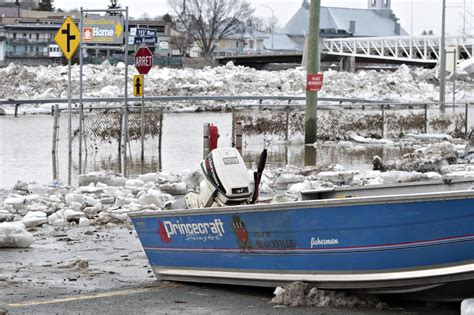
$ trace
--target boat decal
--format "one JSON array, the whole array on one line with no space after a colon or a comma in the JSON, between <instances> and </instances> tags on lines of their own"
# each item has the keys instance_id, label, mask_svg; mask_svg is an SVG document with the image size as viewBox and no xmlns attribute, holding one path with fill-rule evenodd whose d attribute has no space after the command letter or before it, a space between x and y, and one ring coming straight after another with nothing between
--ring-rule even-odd
<instances>
[{"instance_id":1,"label":"boat decal","mask_svg":"<svg viewBox=\"0 0 474 315\"><path fill-rule=\"evenodd\" d=\"M232 216L232 224L233 230L237 237L237 241L239 248L245 251L246 250L251 250L252 248L252 242L249 237L249 235L246 229L244 222L242 222L239 216Z\"/></svg>"},{"instance_id":2,"label":"boat decal","mask_svg":"<svg viewBox=\"0 0 474 315\"><path fill-rule=\"evenodd\" d=\"M289 254L322 253L345 253L365 251L375 251L394 250L408 248L413 248L427 246L434 246L460 242L474 241L474 234L461 236L419 241L377 245L369 245L342 247L327 247L305 248L252 248L252 253L272 254L270 253ZM176 247L144 246L145 251L159 251L182 252L223 252L230 253L243 251L239 248L200 248Z\"/></svg>"},{"instance_id":3,"label":"boat decal","mask_svg":"<svg viewBox=\"0 0 474 315\"><path fill-rule=\"evenodd\" d=\"M172 220L158 220L158 229L157 231L163 243L170 243L173 236L185 236L185 241L209 241L220 240L225 233L224 224L220 219L215 219L212 221L187 223L183 223L178 220L170 221Z\"/></svg>"}]
</instances>

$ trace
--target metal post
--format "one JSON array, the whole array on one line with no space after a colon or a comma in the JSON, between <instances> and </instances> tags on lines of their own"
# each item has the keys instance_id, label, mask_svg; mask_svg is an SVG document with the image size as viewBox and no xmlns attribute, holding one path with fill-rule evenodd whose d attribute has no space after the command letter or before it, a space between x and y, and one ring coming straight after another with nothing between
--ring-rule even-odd
<instances>
[{"instance_id":1,"label":"metal post","mask_svg":"<svg viewBox=\"0 0 474 315\"><path fill-rule=\"evenodd\" d=\"M203 158L204 160L209 153L209 135L210 137L209 128L209 123L204 123L203 126Z\"/></svg>"},{"instance_id":2,"label":"metal post","mask_svg":"<svg viewBox=\"0 0 474 315\"><path fill-rule=\"evenodd\" d=\"M162 145L162 141L163 123L163 111L161 111L160 116L160 123L159 140L158 146L159 154L159 167L160 168L157 170L161 172L162 168L162 157L161 153Z\"/></svg>"},{"instance_id":3,"label":"metal post","mask_svg":"<svg viewBox=\"0 0 474 315\"><path fill-rule=\"evenodd\" d=\"M79 44L79 67L80 65L79 72L80 75L79 80L79 84L80 82L79 89L79 93L80 105L84 104L83 103L82 99L83 95L83 57L82 44L83 24L83 9L81 6L80 10L81 14L80 19L80 35L81 33Z\"/></svg>"},{"instance_id":4,"label":"metal post","mask_svg":"<svg viewBox=\"0 0 474 315\"><path fill-rule=\"evenodd\" d=\"M78 160L79 166L78 173L81 174L82 174L82 147L83 129L84 113L83 109L83 105L82 102L79 106L79 150L78 148L79 154L79 162Z\"/></svg>"},{"instance_id":5,"label":"metal post","mask_svg":"<svg viewBox=\"0 0 474 315\"><path fill-rule=\"evenodd\" d=\"M288 141L289 137L289 106L287 106L286 109L286 119L285 124L286 122L285 129L285 141Z\"/></svg>"},{"instance_id":6,"label":"metal post","mask_svg":"<svg viewBox=\"0 0 474 315\"><path fill-rule=\"evenodd\" d=\"M15 108L14 117L17 117L18 110L19 104L15 104Z\"/></svg>"},{"instance_id":7,"label":"metal post","mask_svg":"<svg viewBox=\"0 0 474 315\"><path fill-rule=\"evenodd\" d=\"M468 133L468 120L469 108L468 110L469 106L467 102L465 105L465 133L467 137Z\"/></svg>"},{"instance_id":8,"label":"metal post","mask_svg":"<svg viewBox=\"0 0 474 315\"><path fill-rule=\"evenodd\" d=\"M425 120L425 124L424 133L427 134L428 128L428 105L426 104L424 104Z\"/></svg>"},{"instance_id":9,"label":"metal post","mask_svg":"<svg viewBox=\"0 0 474 315\"><path fill-rule=\"evenodd\" d=\"M143 175L144 169L144 139L145 135L144 124L144 98L143 93L141 97L141 171Z\"/></svg>"},{"instance_id":10,"label":"metal post","mask_svg":"<svg viewBox=\"0 0 474 315\"><path fill-rule=\"evenodd\" d=\"M446 4L446 0L443 0L442 5L442 22L441 29L440 54L440 69L439 73L440 79L440 95L439 93L440 109L443 114L445 111L445 96L446 74L446 60L445 37L445 18Z\"/></svg>"},{"instance_id":11,"label":"metal post","mask_svg":"<svg viewBox=\"0 0 474 315\"><path fill-rule=\"evenodd\" d=\"M385 111L384 109L385 107L382 103L381 108L382 123L381 128L381 138L383 139L385 136L384 128L385 126Z\"/></svg>"},{"instance_id":12,"label":"metal post","mask_svg":"<svg viewBox=\"0 0 474 315\"><path fill-rule=\"evenodd\" d=\"M319 61L318 57L319 45L319 36L320 10L321 0L313 0L310 4L310 17L308 35L308 47L307 70L307 74L313 74L318 72L319 68ZM317 92L313 91L307 91L306 94L305 121L305 144L311 144L316 142L317 136Z\"/></svg>"},{"instance_id":13,"label":"metal post","mask_svg":"<svg viewBox=\"0 0 474 315\"><path fill-rule=\"evenodd\" d=\"M54 105L55 110L54 111L53 133L52 146L52 160L53 176L53 180L57 180L58 179L57 172L57 132L59 127L58 125L59 111L59 107L58 105Z\"/></svg>"},{"instance_id":14,"label":"metal post","mask_svg":"<svg viewBox=\"0 0 474 315\"><path fill-rule=\"evenodd\" d=\"M125 39L125 54L124 58L125 66L125 74L124 95L124 104L123 127L123 169L122 173L124 177L128 176L127 152L128 136L128 7L127 5L126 10L125 29L124 33Z\"/></svg>"},{"instance_id":15,"label":"metal post","mask_svg":"<svg viewBox=\"0 0 474 315\"><path fill-rule=\"evenodd\" d=\"M241 155L242 153L242 122L240 121L236 121L235 124L235 147L238 151Z\"/></svg>"},{"instance_id":16,"label":"metal post","mask_svg":"<svg viewBox=\"0 0 474 315\"><path fill-rule=\"evenodd\" d=\"M68 185L71 185L72 160L72 120L71 101L71 93L72 89L71 84L71 60L69 60L68 63Z\"/></svg>"},{"instance_id":17,"label":"metal post","mask_svg":"<svg viewBox=\"0 0 474 315\"><path fill-rule=\"evenodd\" d=\"M454 55L453 53L454 58L453 65L454 65L453 70L453 114L455 111L455 103L456 95L455 97L456 89L456 72L457 50L457 46L455 50L454 51Z\"/></svg>"}]
</instances>

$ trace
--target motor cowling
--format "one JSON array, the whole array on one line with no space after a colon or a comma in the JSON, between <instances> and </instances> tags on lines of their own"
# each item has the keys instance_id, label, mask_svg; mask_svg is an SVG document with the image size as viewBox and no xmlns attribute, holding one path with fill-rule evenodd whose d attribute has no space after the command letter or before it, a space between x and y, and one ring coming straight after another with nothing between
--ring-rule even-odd
<instances>
[{"instance_id":1,"label":"motor cowling","mask_svg":"<svg viewBox=\"0 0 474 315\"><path fill-rule=\"evenodd\" d=\"M239 152L234 148L215 148L201 163L201 170L204 176L205 184L201 186L201 191L199 195L190 193L185 197L189 208L199 208L245 204L249 203L253 194L253 188L247 168Z\"/></svg>"}]
</instances>

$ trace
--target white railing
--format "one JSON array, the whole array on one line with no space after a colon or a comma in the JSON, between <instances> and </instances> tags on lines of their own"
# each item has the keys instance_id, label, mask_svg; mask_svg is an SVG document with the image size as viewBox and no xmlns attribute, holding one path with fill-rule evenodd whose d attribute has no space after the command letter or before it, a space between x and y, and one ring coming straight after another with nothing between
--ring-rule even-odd
<instances>
[{"instance_id":1,"label":"white railing","mask_svg":"<svg viewBox=\"0 0 474 315\"><path fill-rule=\"evenodd\" d=\"M322 53L334 55L372 58L392 60L409 61L432 63L438 63L440 42L441 40L439 36L407 36L385 37L355 38L324 39L322 42ZM454 46L458 47L460 59L472 58L474 55L474 36L446 36L446 47Z\"/></svg>"}]
</instances>

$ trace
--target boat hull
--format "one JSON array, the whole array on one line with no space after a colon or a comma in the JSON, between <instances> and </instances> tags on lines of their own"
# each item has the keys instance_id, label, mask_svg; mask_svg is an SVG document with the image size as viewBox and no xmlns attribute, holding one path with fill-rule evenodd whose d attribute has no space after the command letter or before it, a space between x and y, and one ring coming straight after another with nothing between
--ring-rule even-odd
<instances>
[{"instance_id":1,"label":"boat hull","mask_svg":"<svg viewBox=\"0 0 474 315\"><path fill-rule=\"evenodd\" d=\"M158 279L275 286L294 281L304 281L313 283L320 288L345 289L369 289L381 292L405 292L421 290L456 281L467 281L474 278L474 191L421 194L406 196L369 197L311 201L272 205L257 205L229 208L164 211L147 214L132 214L132 221L151 265Z\"/></svg>"}]
</instances>

